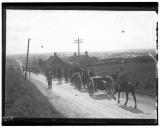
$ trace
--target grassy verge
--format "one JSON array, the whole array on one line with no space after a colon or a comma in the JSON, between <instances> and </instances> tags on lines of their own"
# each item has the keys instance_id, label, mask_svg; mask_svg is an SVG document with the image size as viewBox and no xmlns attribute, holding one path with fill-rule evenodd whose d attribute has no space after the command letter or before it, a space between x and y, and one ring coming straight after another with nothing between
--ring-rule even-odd
<instances>
[{"instance_id":1,"label":"grassy verge","mask_svg":"<svg viewBox=\"0 0 161 128\"><path fill-rule=\"evenodd\" d=\"M43 96L33 83L27 80L26 82L24 78L24 77L18 69L16 62L12 60L8 59L7 59L6 63L6 67L5 86L5 116L20 117L29 117L48 118L56 118L63 117L52 105L45 96ZM11 65L12 63L12 67Z\"/></svg>"}]
</instances>

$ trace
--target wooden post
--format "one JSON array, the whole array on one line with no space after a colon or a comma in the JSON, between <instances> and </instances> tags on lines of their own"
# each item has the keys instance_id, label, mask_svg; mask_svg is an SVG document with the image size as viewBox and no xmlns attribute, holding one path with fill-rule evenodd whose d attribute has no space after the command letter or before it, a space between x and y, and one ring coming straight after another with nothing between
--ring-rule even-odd
<instances>
[{"instance_id":1,"label":"wooden post","mask_svg":"<svg viewBox=\"0 0 161 128\"><path fill-rule=\"evenodd\" d=\"M76 42L73 42L78 44L78 56L80 56L80 43L83 43L80 41L82 40L78 38L78 40L73 40Z\"/></svg>"},{"instance_id":2,"label":"wooden post","mask_svg":"<svg viewBox=\"0 0 161 128\"><path fill-rule=\"evenodd\" d=\"M27 51L26 64L26 68L25 77L25 81L27 77L28 62L28 58L29 50L30 38L28 38L28 42Z\"/></svg>"}]
</instances>

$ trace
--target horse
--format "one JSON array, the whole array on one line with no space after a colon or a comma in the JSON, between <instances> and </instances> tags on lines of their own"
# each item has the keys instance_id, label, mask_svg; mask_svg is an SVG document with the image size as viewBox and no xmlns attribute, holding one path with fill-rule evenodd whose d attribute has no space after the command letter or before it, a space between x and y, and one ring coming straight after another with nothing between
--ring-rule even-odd
<instances>
[{"instance_id":1,"label":"horse","mask_svg":"<svg viewBox=\"0 0 161 128\"><path fill-rule=\"evenodd\" d=\"M129 81L124 83L125 84L120 84L119 79L118 81L118 76L114 75L116 76L113 76L114 82L114 86L113 90L114 88L113 92L112 97L113 95L114 100L116 100L115 95L117 92L118 94L118 103L120 103L120 93L122 92L126 94L126 100L124 104L125 105L127 105L128 101L128 94L131 93L133 97L135 105L134 108L135 110L137 107L136 98L135 93L135 89L139 84L138 80L134 85L133 83Z\"/></svg>"}]
</instances>

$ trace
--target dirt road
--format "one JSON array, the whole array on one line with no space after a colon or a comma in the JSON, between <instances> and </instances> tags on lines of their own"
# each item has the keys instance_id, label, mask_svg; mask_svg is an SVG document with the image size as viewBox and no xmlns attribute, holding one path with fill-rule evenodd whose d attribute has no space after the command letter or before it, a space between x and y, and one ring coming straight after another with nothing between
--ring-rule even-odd
<instances>
[{"instance_id":1,"label":"dirt road","mask_svg":"<svg viewBox=\"0 0 161 128\"><path fill-rule=\"evenodd\" d=\"M106 92L100 91L96 92L94 97L90 97L88 93L87 89L83 89L79 93L79 91L75 89L75 87L68 84L64 82L60 85L57 84L57 81L53 81L53 87L50 91L49 89L48 91L46 78L42 75L38 75L30 74L29 78L36 86L40 91L41 93L47 97L56 109L62 113L65 117L70 118L122 118L151 119L155 119L157 118L156 109L156 100L152 98L145 96L141 96L137 95L137 99L138 109L133 109L134 104L133 99L130 94L128 105L126 106L123 105L125 101L125 96L121 96L120 103L121 104L119 104L106 94Z\"/></svg>"}]
</instances>

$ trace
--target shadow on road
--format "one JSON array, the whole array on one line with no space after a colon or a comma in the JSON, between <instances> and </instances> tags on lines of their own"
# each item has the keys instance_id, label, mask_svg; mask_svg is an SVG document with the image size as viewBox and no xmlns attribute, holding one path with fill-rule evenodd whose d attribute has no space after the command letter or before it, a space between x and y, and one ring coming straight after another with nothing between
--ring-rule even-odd
<instances>
[{"instance_id":1,"label":"shadow on road","mask_svg":"<svg viewBox=\"0 0 161 128\"><path fill-rule=\"evenodd\" d=\"M83 88L79 91L82 93L89 93L88 89L84 88Z\"/></svg>"},{"instance_id":2,"label":"shadow on road","mask_svg":"<svg viewBox=\"0 0 161 128\"><path fill-rule=\"evenodd\" d=\"M96 94L98 95L94 95L92 98L96 100L105 100L103 99L109 100L114 99L112 97L107 94Z\"/></svg>"},{"instance_id":3,"label":"shadow on road","mask_svg":"<svg viewBox=\"0 0 161 128\"><path fill-rule=\"evenodd\" d=\"M144 113L145 114L143 111L137 108L135 109L131 106L120 105L119 107L120 107L125 110L129 111L133 113L139 114L140 113Z\"/></svg>"}]
</instances>

